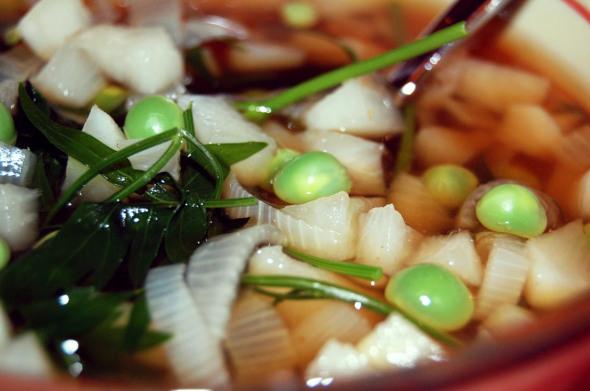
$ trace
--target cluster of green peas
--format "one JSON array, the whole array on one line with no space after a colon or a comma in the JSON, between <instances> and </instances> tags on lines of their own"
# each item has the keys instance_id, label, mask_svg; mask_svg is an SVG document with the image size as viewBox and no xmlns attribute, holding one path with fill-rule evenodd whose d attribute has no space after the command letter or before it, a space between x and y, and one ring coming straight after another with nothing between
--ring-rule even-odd
<instances>
[{"instance_id":1,"label":"cluster of green peas","mask_svg":"<svg viewBox=\"0 0 590 391\"><path fill-rule=\"evenodd\" d=\"M450 331L463 327L470 319L474 310L473 298L469 290L462 281L448 270L433 264L422 264L406 268L390 279L385 292L386 298L416 320L435 329ZM338 160L328 153L314 151L301 154L288 149L279 149L269 165L266 187L271 188L278 197L288 203L298 204L351 189L351 181L346 169ZM541 234L547 228L547 218L543 207L536 195L526 187L516 184L501 184L488 191L476 204L476 214L480 223L491 231L507 233L526 238ZM183 113L175 102L160 96L151 96L143 99L133 106L125 118L124 131L129 140L145 138L170 129L184 127ZM468 195L476 189L479 183L477 177L466 168L455 165L438 165L427 170L422 177L425 187L440 204L452 210L460 207ZM13 144L16 138L12 116L4 106L0 104L0 141ZM0 266L10 258L10 249L4 241L0 239Z\"/></svg>"}]
</instances>

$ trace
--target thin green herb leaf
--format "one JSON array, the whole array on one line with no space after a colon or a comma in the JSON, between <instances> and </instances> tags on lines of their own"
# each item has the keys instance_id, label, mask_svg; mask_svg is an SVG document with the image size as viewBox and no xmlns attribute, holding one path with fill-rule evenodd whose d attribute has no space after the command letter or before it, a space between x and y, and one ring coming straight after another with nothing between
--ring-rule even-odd
<instances>
[{"instance_id":1,"label":"thin green herb leaf","mask_svg":"<svg viewBox=\"0 0 590 391\"><path fill-rule=\"evenodd\" d=\"M68 290L84 277L90 275L96 286L103 286L123 259L128 247L128 236L116 218L119 206L111 204L82 204L52 239L32 250L10 264L0 274L0 295L7 306L14 307L38 299L49 298L59 291Z\"/></svg>"},{"instance_id":2,"label":"thin green herb leaf","mask_svg":"<svg viewBox=\"0 0 590 391\"><path fill-rule=\"evenodd\" d=\"M131 244L127 256L129 275L132 282L135 287L141 287L147 275L149 268L157 256L167 228L170 224L176 208L149 204L147 205L130 205L121 208L120 215L124 222L126 231L131 235Z\"/></svg>"},{"instance_id":3,"label":"thin green herb leaf","mask_svg":"<svg viewBox=\"0 0 590 391\"><path fill-rule=\"evenodd\" d=\"M123 200L143 187L160 172L163 167L171 160L176 153L178 153L182 145L183 141L182 137L178 133L172 140L171 144L160 158L141 175L136 178L124 188L110 197L106 202L117 202ZM133 145L139 144L137 143Z\"/></svg>"},{"instance_id":4,"label":"thin green herb leaf","mask_svg":"<svg viewBox=\"0 0 590 391\"><path fill-rule=\"evenodd\" d=\"M175 262L181 262L186 261L206 236L209 224L209 218L203 205L197 194L188 194L185 203L178 211L168 227L165 237L165 247L166 253L170 261Z\"/></svg>"},{"instance_id":5,"label":"thin green herb leaf","mask_svg":"<svg viewBox=\"0 0 590 391\"><path fill-rule=\"evenodd\" d=\"M72 184L64 191L47 217L47 221L50 221L67 203L73 199L79 190L96 176L108 168L122 161L126 161L128 157L169 140L174 136L179 134L178 130L175 129L163 132L142 140L123 149L115 152L105 157L99 162L93 165ZM118 194L123 192L127 189L122 189ZM159 161L165 158L163 154ZM136 179L138 182L143 176ZM144 175L149 175L147 171ZM166 159L163 165L167 163ZM127 186L131 187L133 183Z\"/></svg>"},{"instance_id":6,"label":"thin green herb leaf","mask_svg":"<svg viewBox=\"0 0 590 391\"><path fill-rule=\"evenodd\" d=\"M287 254L299 260L318 268L338 273L373 281L379 280L383 275L383 270L379 267L353 263L351 262L345 262L329 260L305 254L289 248L284 248L283 251Z\"/></svg>"},{"instance_id":7,"label":"thin green herb leaf","mask_svg":"<svg viewBox=\"0 0 590 391\"><path fill-rule=\"evenodd\" d=\"M257 204L258 200L254 197L247 197L243 198L228 199L218 200L212 200L204 201L203 206L208 209L221 208L243 207L246 206L253 206Z\"/></svg>"},{"instance_id":8,"label":"thin green herb leaf","mask_svg":"<svg viewBox=\"0 0 590 391\"><path fill-rule=\"evenodd\" d=\"M413 159L414 138L416 127L416 122L415 109L414 105L411 104L404 107L404 131L402 135L401 141L394 170L394 176L400 173L409 171L412 165Z\"/></svg>"},{"instance_id":9,"label":"thin green herb leaf","mask_svg":"<svg viewBox=\"0 0 590 391\"><path fill-rule=\"evenodd\" d=\"M123 339L123 344L125 349L130 352L134 352L138 347L141 339L148 329L150 321L150 317L146 299L144 294L141 294L136 300L133 306Z\"/></svg>"},{"instance_id":10,"label":"thin green herb leaf","mask_svg":"<svg viewBox=\"0 0 590 391\"><path fill-rule=\"evenodd\" d=\"M365 295L359 292L330 283L306 278L287 276L278 276L244 275L242 278L242 284L255 287L274 287L291 288L296 291L295 295L295 299L303 299L309 296L315 299L321 298L338 300L350 303L359 303L365 308L386 316L396 311L434 338L451 347L458 347L462 346L462 342L448 334L428 327L413 319L388 303ZM278 296L280 300L290 299L289 294ZM273 293L271 296L277 298L277 295Z\"/></svg>"},{"instance_id":11,"label":"thin green herb leaf","mask_svg":"<svg viewBox=\"0 0 590 391\"><path fill-rule=\"evenodd\" d=\"M204 147L219 159L219 161L228 166L228 167L232 165L248 158L266 147L268 143L260 142L245 142L242 143L208 144Z\"/></svg>"},{"instance_id":12,"label":"thin green herb leaf","mask_svg":"<svg viewBox=\"0 0 590 391\"><path fill-rule=\"evenodd\" d=\"M302 83L262 102L237 102L236 107L242 111L250 119L256 121L263 120L273 113L316 93L336 86L349 79L383 69L431 51L449 43L465 37L468 33L464 21L432 34L426 37L373 58L348 65L326 73Z\"/></svg>"},{"instance_id":13,"label":"thin green herb leaf","mask_svg":"<svg viewBox=\"0 0 590 391\"><path fill-rule=\"evenodd\" d=\"M182 197L179 191L176 181L167 172L163 172L156 175L156 176L144 194L153 203L168 206L177 206L181 201Z\"/></svg>"},{"instance_id":14,"label":"thin green herb leaf","mask_svg":"<svg viewBox=\"0 0 590 391\"><path fill-rule=\"evenodd\" d=\"M188 132L191 130L183 132L183 135L190 145L189 150L189 157L196 161L199 164L210 174L215 178L215 185L213 195L213 199L219 199L222 191L223 182L227 174L227 169L224 169L216 157L202 144L193 136ZM192 119L192 111L188 110L184 113L189 112Z\"/></svg>"},{"instance_id":15,"label":"thin green herb leaf","mask_svg":"<svg viewBox=\"0 0 590 391\"><path fill-rule=\"evenodd\" d=\"M116 152L92 136L77 129L69 128L56 123L49 118L48 114L42 107L38 107L33 99L26 90L25 85L21 83L19 87L19 103L25 115L30 122L36 128L45 136L50 143L69 156L89 166L99 163L105 157ZM125 186L132 182L139 174L140 172L131 168L128 161L117 169L104 174L107 179L114 184L120 186Z\"/></svg>"}]
</instances>

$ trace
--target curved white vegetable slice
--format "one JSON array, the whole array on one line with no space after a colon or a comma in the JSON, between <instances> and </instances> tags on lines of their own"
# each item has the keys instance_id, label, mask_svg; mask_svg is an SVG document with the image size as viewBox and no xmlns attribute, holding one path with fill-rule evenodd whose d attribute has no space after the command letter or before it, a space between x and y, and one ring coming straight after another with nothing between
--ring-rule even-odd
<instances>
[{"instance_id":1,"label":"curved white vegetable slice","mask_svg":"<svg viewBox=\"0 0 590 391\"><path fill-rule=\"evenodd\" d=\"M259 383L261 379L267 379L282 371L286 375L294 370L295 362L295 352L291 341L289 332L284 322L270 299L248 291L239 299L234 307L228 326L228 330L225 345L228 351L236 378L236 382L241 385Z\"/></svg>"},{"instance_id":2,"label":"curved white vegetable slice","mask_svg":"<svg viewBox=\"0 0 590 391\"><path fill-rule=\"evenodd\" d=\"M387 90L371 76L367 76L349 80L345 82L338 88L317 102L304 116L304 121L309 129L341 131L361 136L372 136L376 137L397 134L403 130L403 121Z\"/></svg>"},{"instance_id":3,"label":"curved white vegetable slice","mask_svg":"<svg viewBox=\"0 0 590 391\"><path fill-rule=\"evenodd\" d=\"M308 366L305 372L306 383L308 387L313 387L320 383L325 379L339 379L363 375L373 371L369 364L367 356L359 351L351 344L332 339L327 342L318 353L314 359Z\"/></svg>"},{"instance_id":4,"label":"curved white vegetable slice","mask_svg":"<svg viewBox=\"0 0 590 391\"><path fill-rule=\"evenodd\" d=\"M183 65L181 53L175 46L172 40L163 28L152 27L148 28L136 28L106 25L89 28L76 37L75 44L82 49L98 66L106 75L137 92L145 94L152 94L157 93L179 82L183 75Z\"/></svg>"},{"instance_id":5,"label":"curved white vegetable slice","mask_svg":"<svg viewBox=\"0 0 590 391\"><path fill-rule=\"evenodd\" d=\"M247 186L254 186L260 184L267 179L267 167L276 150L276 142L262 131L256 124L248 121L229 104L225 98L197 95L185 95L178 98L178 103L185 111L192 103L192 109L196 135L203 144L220 143L265 142L267 146L252 156L232 166L232 170L243 184Z\"/></svg>"},{"instance_id":6,"label":"curved white vegetable slice","mask_svg":"<svg viewBox=\"0 0 590 391\"><path fill-rule=\"evenodd\" d=\"M148 307L155 329L172 334L171 338L164 345L174 373L180 383L184 385L212 387L221 387L228 384L229 377L225 364L222 350L219 341L212 337L208 327L202 315L199 311L184 280L185 264L177 264L151 269L147 276L145 289Z\"/></svg>"},{"instance_id":7,"label":"curved white vegetable slice","mask_svg":"<svg viewBox=\"0 0 590 391\"><path fill-rule=\"evenodd\" d=\"M89 11L83 4L82 0L41 0L31 8L27 14L21 19L17 27L18 31L23 39L32 50L40 57L46 60L50 58L65 42L70 37L91 25L91 15Z\"/></svg>"},{"instance_id":8,"label":"curved white vegetable slice","mask_svg":"<svg viewBox=\"0 0 590 391\"><path fill-rule=\"evenodd\" d=\"M282 242L283 237L280 231L272 225L259 225L215 238L198 248L191 257L187 268L186 279L193 298L207 325L213 337L220 341L225 335L227 323L229 319L231 307L237 295L240 283L240 278L250 256L259 245L266 244L278 244Z\"/></svg>"},{"instance_id":9,"label":"curved white vegetable slice","mask_svg":"<svg viewBox=\"0 0 590 391\"><path fill-rule=\"evenodd\" d=\"M38 234L38 191L10 184L0 184L0 237L7 241L13 251L19 251L28 248L35 240Z\"/></svg>"},{"instance_id":10,"label":"curved white vegetable slice","mask_svg":"<svg viewBox=\"0 0 590 391\"><path fill-rule=\"evenodd\" d=\"M529 267L529 261L525 253L525 245L523 241L518 238L512 236L499 234L486 233L489 237L483 237L478 241L485 240L490 240L491 244L482 283L477 297L474 317L477 319L483 319L503 304L517 304L523 290L527 276Z\"/></svg>"},{"instance_id":11,"label":"curved white vegetable slice","mask_svg":"<svg viewBox=\"0 0 590 391\"><path fill-rule=\"evenodd\" d=\"M161 0L132 0L128 1L127 16L130 25L138 27L148 27L159 26L165 28L166 30L174 40L176 44L182 43L184 32L182 18L183 4L181 0L167 0L165 6L162 6Z\"/></svg>"},{"instance_id":12,"label":"curved white vegetable slice","mask_svg":"<svg viewBox=\"0 0 590 391\"><path fill-rule=\"evenodd\" d=\"M355 256L356 250L357 217L364 208L365 203L353 200L346 193L342 192L329 197L325 197L300 205L291 205L279 210L261 201L256 206L237 208L228 208L227 213L233 218L250 218L259 224L272 224L279 228L284 234L289 246L308 254L335 260L342 260L351 259ZM226 181L224 197L228 198L253 196L237 182L235 176L230 176Z\"/></svg>"}]
</instances>

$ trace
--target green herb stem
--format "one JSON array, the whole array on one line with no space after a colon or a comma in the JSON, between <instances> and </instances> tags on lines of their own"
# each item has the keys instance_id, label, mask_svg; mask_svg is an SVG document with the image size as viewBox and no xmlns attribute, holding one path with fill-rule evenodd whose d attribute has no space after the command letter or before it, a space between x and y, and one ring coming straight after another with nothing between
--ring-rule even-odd
<instances>
[{"instance_id":1,"label":"green herb stem","mask_svg":"<svg viewBox=\"0 0 590 391\"><path fill-rule=\"evenodd\" d=\"M167 141L176 134L178 134L178 130L173 129L158 134L142 140L121 150L111 154L96 164L92 166L71 185L65 190L48 215L46 222L51 221L55 216L76 194L79 190L96 176L104 170L120 162L137 153L155 146Z\"/></svg>"},{"instance_id":2,"label":"green herb stem","mask_svg":"<svg viewBox=\"0 0 590 391\"><path fill-rule=\"evenodd\" d=\"M461 22L444 29L411 43L370 59L353 63L344 67L328 72L304 82L264 101L258 102L237 102L236 107L243 112L247 118L257 121L263 120L269 115L307 97L319 92L336 86L349 79L383 69L431 51L451 42L463 38L468 34L465 23Z\"/></svg>"},{"instance_id":3,"label":"green herb stem","mask_svg":"<svg viewBox=\"0 0 590 391\"><path fill-rule=\"evenodd\" d=\"M215 187L214 189L213 198L217 200L221 197L223 183L225 176L223 168L216 157L201 143L191 134L190 129L182 131L183 138L193 147L189 147L189 153L191 156L198 153L205 157L209 164L207 168L204 164L203 166L205 169L209 169L213 172L209 172L215 177ZM203 162L197 160L198 164Z\"/></svg>"},{"instance_id":4,"label":"green herb stem","mask_svg":"<svg viewBox=\"0 0 590 391\"><path fill-rule=\"evenodd\" d=\"M325 259L305 254L289 248L284 248L283 251L287 254L299 260L318 268L338 273L373 281L379 280L383 275L383 270L379 267L377 267L349 262L343 262Z\"/></svg>"},{"instance_id":5,"label":"green herb stem","mask_svg":"<svg viewBox=\"0 0 590 391\"><path fill-rule=\"evenodd\" d=\"M246 197L244 198L240 198L217 200L208 200L203 203L204 207L209 209L220 208L229 208L238 207L255 206L258 201L255 197Z\"/></svg>"},{"instance_id":6,"label":"green herb stem","mask_svg":"<svg viewBox=\"0 0 590 391\"><path fill-rule=\"evenodd\" d=\"M289 276L267 275L243 275L241 282L245 285L252 286L260 293L269 295L278 301L287 300L326 299L333 299L354 304L359 303L363 307L385 316L389 315L394 312L397 312L428 334L440 342L450 347L457 348L463 345L461 341L446 333L429 327L422 324L388 303L347 288L326 282L305 278ZM292 291L285 294L272 292L259 287L269 287L292 288Z\"/></svg>"},{"instance_id":7,"label":"green herb stem","mask_svg":"<svg viewBox=\"0 0 590 391\"><path fill-rule=\"evenodd\" d=\"M414 105L410 104L404 108L404 131L402 135L401 141L394 170L394 176L400 173L409 171L412 165L413 159L414 137L416 129L416 122L415 109Z\"/></svg>"},{"instance_id":8,"label":"green herb stem","mask_svg":"<svg viewBox=\"0 0 590 391\"><path fill-rule=\"evenodd\" d=\"M170 145L161 157L140 176L127 186L115 194L108 198L105 202L118 202L126 198L144 186L161 171L163 167L167 164L180 149L183 143L183 138L177 130L177 135L173 137Z\"/></svg>"}]
</instances>

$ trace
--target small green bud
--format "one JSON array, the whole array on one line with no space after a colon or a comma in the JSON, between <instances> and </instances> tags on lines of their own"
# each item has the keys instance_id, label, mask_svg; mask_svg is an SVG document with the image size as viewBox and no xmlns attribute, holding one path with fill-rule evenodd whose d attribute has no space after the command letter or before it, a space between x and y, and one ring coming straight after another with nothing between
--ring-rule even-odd
<instances>
[{"instance_id":1,"label":"small green bud","mask_svg":"<svg viewBox=\"0 0 590 391\"><path fill-rule=\"evenodd\" d=\"M183 113L176 103L171 100L161 96L153 96L144 98L135 104L129 111L125 120L124 129L128 139L140 139L149 137L162 132L176 128L181 128L184 126Z\"/></svg>"},{"instance_id":2,"label":"small green bud","mask_svg":"<svg viewBox=\"0 0 590 391\"><path fill-rule=\"evenodd\" d=\"M459 207L473 190L478 186L479 182L476 176L469 170L461 166L449 164L432 166L423 174L422 179L426 187L431 194L439 203L448 208L454 209Z\"/></svg>"}]
</instances>

